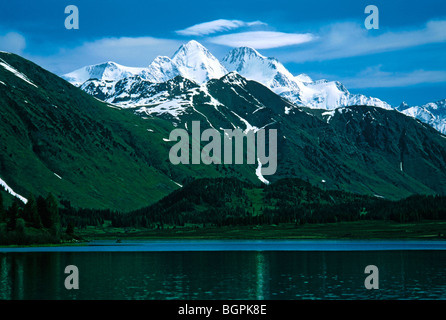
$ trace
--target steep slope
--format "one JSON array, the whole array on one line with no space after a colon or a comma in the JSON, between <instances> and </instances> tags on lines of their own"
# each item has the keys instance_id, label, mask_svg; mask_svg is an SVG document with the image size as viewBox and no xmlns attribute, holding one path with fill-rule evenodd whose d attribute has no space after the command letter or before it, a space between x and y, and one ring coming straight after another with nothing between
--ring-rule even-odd
<instances>
[{"instance_id":1,"label":"steep slope","mask_svg":"<svg viewBox=\"0 0 446 320\"><path fill-rule=\"evenodd\" d=\"M214 166L200 166L181 168L170 164L168 156L170 147L163 139L168 136L173 127L171 123L158 118L144 119L130 111L124 110L105 104L27 60L12 54L0 53L0 120L3 124L0 128L0 177L11 190L25 198L31 193L46 196L49 191L61 199L70 200L74 206L96 208L107 208L123 210L133 209L152 203L179 187L183 180L191 176L225 176Z\"/></svg>"},{"instance_id":2,"label":"steep slope","mask_svg":"<svg viewBox=\"0 0 446 320\"><path fill-rule=\"evenodd\" d=\"M45 195L49 190L60 198L68 199L78 206L123 209L142 207L157 200L191 179L203 177L235 177L261 185L262 177L256 175L258 164L226 165L172 165L169 160L169 150L176 142L169 139L171 131L176 128L183 128L191 135L192 121L200 121L201 130L214 127L224 136L223 129L241 128L244 132L277 129L277 173L263 178L272 183L282 178L297 177L323 188L341 190L395 199L416 193L431 194L444 194L446 190L446 137L433 129L396 111L366 106L344 107L328 111L297 106L258 82L245 79L236 72L199 84L179 76L164 83L153 83L138 76L121 79L108 88L107 80L87 81L84 89L113 104L105 104L43 69L15 55L2 53L0 63L0 116L3 123L0 132L0 140L3 150L0 154L0 178L17 194L26 197L29 192ZM129 103L133 99L139 99L141 106ZM125 109L119 108L115 104L127 105Z\"/></svg>"},{"instance_id":3,"label":"steep slope","mask_svg":"<svg viewBox=\"0 0 446 320\"><path fill-rule=\"evenodd\" d=\"M385 196L392 193L396 194L431 193L444 194L446 189L446 137L432 128L421 123L396 111L364 106L355 106L353 107L339 108L334 111L321 113L322 118L326 120L330 127L326 132L318 137L318 144L327 152L336 153L338 148L342 147L346 157L343 162L344 166L354 160L357 164L352 168L356 174L369 176L370 182L361 179L355 178L358 190L368 188L378 195ZM336 141L328 138L334 131L336 135ZM387 184L379 184L379 180L387 180ZM339 168L335 169L331 173L339 172Z\"/></svg>"},{"instance_id":4,"label":"steep slope","mask_svg":"<svg viewBox=\"0 0 446 320\"><path fill-rule=\"evenodd\" d=\"M308 180L314 184L331 188L392 198L404 197L414 193L444 193L446 189L446 164L445 137L434 130L396 111L373 107L361 106L346 107L328 111L300 107L279 96L258 82L246 80L235 71L219 79L213 79L202 85L184 86L187 79L176 77L174 83L167 82L162 96L168 99L161 102L154 100L152 104L133 107L134 111L144 117L159 118L170 121L177 127L190 131L192 121L200 121L201 129L214 128L223 133L223 129L241 128L245 132L251 130L255 132L260 128L277 130L278 162L277 172L272 176L264 177L271 182L286 177L297 177ZM253 174L255 166L248 167L246 174Z\"/></svg>"}]
</instances>

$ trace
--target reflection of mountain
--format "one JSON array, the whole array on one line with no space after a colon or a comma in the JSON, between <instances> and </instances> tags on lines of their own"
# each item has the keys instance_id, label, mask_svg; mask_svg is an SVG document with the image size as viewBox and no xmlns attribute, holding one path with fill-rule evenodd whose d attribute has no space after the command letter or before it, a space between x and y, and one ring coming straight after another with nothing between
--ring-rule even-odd
<instances>
[{"instance_id":1,"label":"reflection of mountain","mask_svg":"<svg viewBox=\"0 0 446 320\"><path fill-rule=\"evenodd\" d=\"M255 165L171 165L168 156L170 148L174 143L167 141L173 128L191 129L191 121L200 121L202 130L212 127L218 130L237 128L254 131L258 128L278 129L278 161L277 174L265 178L272 182L284 177L298 177L328 189L338 189L389 198L399 198L415 193L433 194L446 192L446 138L438 132L396 111L370 106L339 107L333 110L320 110L302 107L277 94L268 88L283 82L274 82L266 85L246 79L235 71L220 77L222 71L210 56L201 52L210 63L198 64L203 72L188 72L189 77L201 76L202 82L179 75L165 82L149 81L147 70L119 69L118 65L108 64L95 73L99 78L86 80L80 87L97 99L30 62L13 54L0 53L0 116L3 124L0 128L0 178L18 194L26 197L29 192L45 195L50 191L60 198L69 199L76 206L102 208L135 209L160 199L194 178L213 177L233 177L259 184ZM183 66L197 67L196 60L181 59ZM309 79L302 75L297 79L309 83ZM192 42L194 50L201 47ZM115 70L108 72L112 65Z\"/></svg>"}]
</instances>

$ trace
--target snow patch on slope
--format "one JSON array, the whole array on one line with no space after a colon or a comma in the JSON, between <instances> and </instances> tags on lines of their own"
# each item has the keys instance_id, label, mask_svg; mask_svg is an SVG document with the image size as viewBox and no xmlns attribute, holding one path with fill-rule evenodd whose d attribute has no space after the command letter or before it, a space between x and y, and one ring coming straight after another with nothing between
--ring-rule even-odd
<instances>
[{"instance_id":1,"label":"snow patch on slope","mask_svg":"<svg viewBox=\"0 0 446 320\"><path fill-rule=\"evenodd\" d=\"M257 160L258 162L258 166L256 170L256 174L260 181L268 185L270 182L266 179L263 177L261 170L262 166L262 162L261 164L259 157Z\"/></svg>"},{"instance_id":2,"label":"snow patch on slope","mask_svg":"<svg viewBox=\"0 0 446 320\"><path fill-rule=\"evenodd\" d=\"M26 204L28 200L22 196L16 193L13 189L9 187L5 181L0 178L0 186L2 186L6 192L10 193L13 196L17 198L22 201L22 202Z\"/></svg>"},{"instance_id":3,"label":"snow patch on slope","mask_svg":"<svg viewBox=\"0 0 446 320\"><path fill-rule=\"evenodd\" d=\"M1 66L8 71L12 73L19 78L37 88L39 88L23 74L11 66L2 59L0 57L0 66Z\"/></svg>"}]
</instances>

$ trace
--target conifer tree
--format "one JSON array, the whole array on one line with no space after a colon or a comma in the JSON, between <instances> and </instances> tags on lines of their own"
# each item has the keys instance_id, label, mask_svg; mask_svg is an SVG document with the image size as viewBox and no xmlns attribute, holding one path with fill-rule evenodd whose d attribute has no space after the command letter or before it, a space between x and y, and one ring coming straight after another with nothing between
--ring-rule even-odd
<instances>
[{"instance_id":1,"label":"conifer tree","mask_svg":"<svg viewBox=\"0 0 446 320\"><path fill-rule=\"evenodd\" d=\"M31 194L28 199L28 201L24 207L23 216L26 221L30 223L33 227L38 228L42 228L42 224L40 216L38 212L38 209L37 202L34 196Z\"/></svg>"},{"instance_id":2,"label":"conifer tree","mask_svg":"<svg viewBox=\"0 0 446 320\"><path fill-rule=\"evenodd\" d=\"M14 200L10 208L8 208L6 216L7 227L7 231L11 231L15 230L18 217L19 217L19 206L18 199L14 199Z\"/></svg>"},{"instance_id":3,"label":"conifer tree","mask_svg":"<svg viewBox=\"0 0 446 320\"><path fill-rule=\"evenodd\" d=\"M45 201L49 219L49 227L51 231L52 234L58 238L60 236L60 232L61 226L59 212L57 199L50 193L49 194Z\"/></svg>"}]
</instances>

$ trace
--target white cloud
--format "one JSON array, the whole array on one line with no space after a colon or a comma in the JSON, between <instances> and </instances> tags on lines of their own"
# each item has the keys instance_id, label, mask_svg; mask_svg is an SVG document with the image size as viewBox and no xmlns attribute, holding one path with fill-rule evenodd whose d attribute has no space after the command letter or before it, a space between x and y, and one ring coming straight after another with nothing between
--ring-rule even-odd
<instances>
[{"instance_id":1,"label":"white cloud","mask_svg":"<svg viewBox=\"0 0 446 320\"><path fill-rule=\"evenodd\" d=\"M403 87L426 83L437 83L446 82L446 71L440 70L436 70L430 71L421 69L408 72L394 72L382 71L380 66L374 66L366 69L354 77L342 79L341 80L347 87L356 89L361 88L378 88L399 87Z\"/></svg>"},{"instance_id":2,"label":"white cloud","mask_svg":"<svg viewBox=\"0 0 446 320\"><path fill-rule=\"evenodd\" d=\"M235 47L248 46L257 49L263 49L276 48L285 46L296 45L312 41L315 37L311 34L302 34L286 33L270 31L252 31L248 32L236 33L218 36L207 39L210 42L217 44Z\"/></svg>"},{"instance_id":3,"label":"white cloud","mask_svg":"<svg viewBox=\"0 0 446 320\"><path fill-rule=\"evenodd\" d=\"M176 31L177 34L189 36L201 36L219 32L231 30L243 27L248 27L262 25L267 25L260 21L247 22L239 20L233 20L219 19L212 21L206 22L194 25L185 29Z\"/></svg>"},{"instance_id":4,"label":"white cloud","mask_svg":"<svg viewBox=\"0 0 446 320\"><path fill-rule=\"evenodd\" d=\"M394 51L426 44L446 42L446 20L437 20L428 22L422 28L405 30L388 31L375 36L376 31L368 31L362 24L348 22L342 23L336 23L321 29L318 33L318 41L316 41L302 50L287 53L282 56L282 61L287 62L321 61L341 58L359 56L384 52Z\"/></svg>"},{"instance_id":5,"label":"white cloud","mask_svg":"<svg viewBox=\"0 0 446 320\"><path fill-rule=\"evenodd\" d=\"M0 49L4 51L10 52L18 54L22 54L26 46L26 41L24 37L20 34L16 32L9 32L4 35L0 35Z\"/></svg>"}]
</instances>

